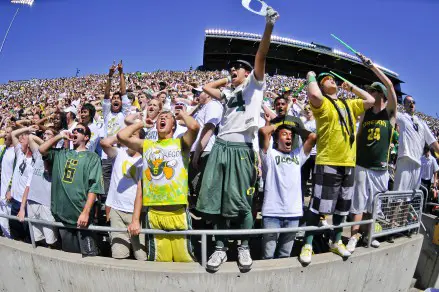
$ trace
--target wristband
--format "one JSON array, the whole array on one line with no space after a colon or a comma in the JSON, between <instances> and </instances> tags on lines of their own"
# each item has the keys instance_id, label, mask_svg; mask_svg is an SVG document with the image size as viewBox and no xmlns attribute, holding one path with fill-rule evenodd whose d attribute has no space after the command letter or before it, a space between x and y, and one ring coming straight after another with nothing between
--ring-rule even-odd
<instances>
[{"instance_id":1,"label":"wristband","mask_svg":"<svg viewBox=\"0 0 439 292\"><path fill-rule=\"evenodd\" d=\"M314 76L310 76L308 79L308 83L315 82L317 82L316 77Z\"/></svg>"}]
</instances>

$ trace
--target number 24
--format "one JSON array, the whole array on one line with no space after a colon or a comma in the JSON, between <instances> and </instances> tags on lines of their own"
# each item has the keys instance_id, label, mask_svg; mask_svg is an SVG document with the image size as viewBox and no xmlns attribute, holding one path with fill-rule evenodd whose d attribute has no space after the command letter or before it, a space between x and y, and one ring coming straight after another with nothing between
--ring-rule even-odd
<instances>
[{"instance_id":1,"label":"number 24","mask_svg":"<svg viewBox=\"0 0 439 292\"><path fill-rule=\"evenodd\" d=\"M373 129L368 129L368 134L367 138L369 141L374 140L375 140L379 141L380 139L380 128L371 128Z\"/></svg>"}]
</instances>

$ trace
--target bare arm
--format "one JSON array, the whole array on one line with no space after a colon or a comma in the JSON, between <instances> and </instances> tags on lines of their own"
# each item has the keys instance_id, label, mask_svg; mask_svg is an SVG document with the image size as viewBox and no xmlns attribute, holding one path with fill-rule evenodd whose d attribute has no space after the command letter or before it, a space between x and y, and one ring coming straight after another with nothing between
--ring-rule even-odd
<instances>
[{"instance_id":1,"label":"bare arm","mask_svg":"<svg viewBox=\"0 0 439 292\"><path fill-rule=\"evenodd\" d=\"M230 81L229 78L224 78L208 83L207 84L203 86L203 91L210 96L216 99L221 101L223 98L222 94L219 88L226 86Z\"/></svg>"},{"instance_id":2,"label":"bare arm","mask_svg":"<svg viewBox=\"0 0 439 292\"><path fill-rule=\"evenodd\" d=\"M366 110L370 108L374 105L375 101L374 97L364 90L349 82L345 82L341 85L345 90L350 91L363 100L364 110Z\"/></svg>"},{"instance_id":3,"label":"bare arm","mask_svg":"<svg viewBox=\"0 0 439 292\"><path fill-rule=\"evenodd\" d=\"M182 141L182 150L186 152L189 152L193 143L194 143L198 135L199 130L200 126L197 121L183 110L181 110L176 112L176 119L178 120L182 120L186 126L187 127L187 131L186 132L181 139Z\"/></svg>"},{"instance_id":4,"label":"bare arm","mask_svg":"<svg viewBox=\"0 0 439 292\"><path fill-rule=\"evenodd\" d=\"M270 139L272 134L276 129L277 127L274 125L271 125L267 126L260 128L258 132L259 142L259 146L261 150L263 150L264 154L265 152L266 154L270 144Z\"/></svg>"},{"instance_id":5,"label":"bare arm","mask_svg":"<svg viewBox=\"0 0 439 292\"><path fill-rule=\"evenodd\" d=\"M70 136L71 134L65 131L62 131L61 133L45 142L39 147L39 152L40 152L42 156L47 155L47 154L51 148L55 145L62 139L66 139L70 140Z\"/></svg>"},{"instance_id":6,"label":"bare arm","mask_svg":"<svg viewBox=\"0 0 439 292\"><path fill-rule=\"evenodd\" d=\"M254 75L256 80L260 81L264 80L265 70L266 57L268 53L270 45L272 32L274 27L275 22L279 16L277 12L270 8L267 11L267 21L263 35L257 52L255 58Z\"/></svg>"},{"instance_id":7,"label":"bare arm","mask_svg":"<svg viewBox=\"0 0 439 292\"><path fill-rule=\"evenodd\" d=\"M112 82L112 78L116 69L116 67L114 64L110 67L107 81L104 93L104 99L109 99L110 97L111 86Z\"/></svg>"},{"instance_id":8,"label":"bare arm","mask_svg":"<svg viewBox=\"0 0 439 292\"><path fill-rule=\"evenodd\" d=\"M363 62L366 67L370 68L385 86L387 90L388 95L387 96L387 103L386 108L391 120L392 125L394 126L396 121L397 103L397 98L395 90L393 84L389 78L368 58L361 54L359 54L360 58Z\"/></svg>"},{"instance_id":9,"label":"bare arm","mask_svg":"<svg viewBox=\"0 0 439 292\"><path fill-rule=\"evenodd\" d=\"M199 139L195 148L194 154L192 158L192 164L196 170L198 167L199 159L201 154L204 150L208 143L211 137L214 133L215 127L215 125L211 123L207 123L209 124L205 124L200 135L200 139Z\"/></svg>"},{"instance_id":10,"label":"bare arm","mask_svg":"<svg viewBox=\"0 0 439 292\"><path fill-rule=\"evenodd\" d=\"M270 109L264 104L263 103L262 108L265 114L269 116L270 119L273 119L277 117L276 113L274 112Z\"/></svg>"},{"instance_id":11,"label":"bare arm","mask_svg":"<svg viewBox=\"0 0 439 292\"><path fill-rule=\"evenodd\" d=\"M137 152L142 153L143 151L143 140L136 137L131 137L134 133L142 128L143 128L143 122L139 122L132 125L126 127L120 131L118 132L117 137L120 143Z\"/></svg>"},{"instance_id":12,"label":"bare arm","mask_svg":"<svg viewBox=\"0 0 439 292\"><path fill-rule=\"evenodd\" d=\"M44 141L42 139L37 136L33 135L29 135L29 146L32 152L34 152L38 151L40 145L44 143Z\"/></svg>"},{"instance_id":13,"label":"bare arm","mask_svg":"<svg viewBox=\"0 0 439 292\"><path fill-rule=\"evenodd\" d=\"M77 221L77 226L82 228L87 227L89 220L90 212L92 207L96 200L96 194L94 193L88 193L86 203Z\"/></svg>"},{"instance_id":14,"label":"bare arm","mask_svg":"<svg viewBox=\"0 0 439 292\"><path fill-rule=\"evenodd\" d=\"M305 155L309 155L309 154L314 146L315 146L317 140L317 136L315 133L311 133L306 137L305 142L303 146L303 150L305 154Z\"/></svg>"},{"instance_id":15,"label":"bare arm","mask_svg":"<svg viewBox=\"0 0 439 292\"><path fill-rule=\"evenodd\" d=\"M108 157L113 158L117 156L117 148L113 146L113 145L117 143L117 136L112 136L100 140L100 144L103 150L108 156Z\"/></svg>"},{"instance_id":16,"label":"bare arm","mask_svg":"<svg viewBox=\"0 0 439 292\"><path fill-rule=\"evenodd\" d=\"M430 143L430 148L433 148L436 153L439 153L439 143L437 141L433 142L431 145Z\"/></svg>"},{"instance_id":17,"label":"bare arm","mask_svg":"<svg viewBox=\"0 0 439 292\"><path fill-rule=\"evenodd\" d=\"M307 75L307 80L308 84L307 95L309 100L311 104L314 108L320 108L323 102L323 95L316 80L316 75L314 72L310 71Z\"/></svg>"},{"instance_id":18,"label":"bare arm","mask_svg":"<svg viewBox=\"0 0 439 292\"><path fill-rule=\"evenodd\" d=\"M142 187L141 180L140 179L137 185L136 199L135 197L134 207L131 224L128 227L128 232L133 236L138 235L140 231L141 228L140 223L140 216L142 208Z\"/></svg>"},{"instance_id":19,"label":"bare arm","mask_svg":"<svg viewBox=\"0 0 439 292\"><path fill-rule=\"evenodd\" d=\"M121 60L117 68L119 72L120 76L120 90L121 96L125 95L126 93L126 82L125 77L123 71L123 65L122 60Z\"/></svg>"},{"instance_id":20,"label":"bare arm","mask_svg":"<svg viewBox=\"0 0 439 292\"><path fill-rule=\"evenodd\" d=\"M142 120L142 112L138 112L136 113L130 114L125 117L124 121L126 125L131 125Z\"/></svg>"},{"instance_id":21,"label":"bare arm","mask_svg":"<svg viewBox=\"0 0 439 292\"><path fill-rule=\"evenodd\" d=\"M18 129L14 131L13 130L11 134L12 142L12 143L14 147L19 144L19 142L18 137L22 134L27 134L33 131L39 130L37 126L30 126L32 127L27 127Z\"/></svg>"}]
</instances>

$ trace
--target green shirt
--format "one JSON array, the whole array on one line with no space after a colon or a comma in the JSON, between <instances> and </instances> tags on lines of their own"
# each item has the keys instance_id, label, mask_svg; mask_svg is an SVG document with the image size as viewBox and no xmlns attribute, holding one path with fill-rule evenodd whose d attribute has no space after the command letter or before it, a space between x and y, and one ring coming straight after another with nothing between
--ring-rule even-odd
<instances>
[{"instance_id":1,"label":"green shirt","mask_svg":"<svg viewBox=\"0 0 439 292\"><path fill-rule=\"evenodd\" d=\"M57 149L51 149L45 158L52 164L51 210L56 220L68 225L76 226L79 217L87 201L88 193L104 194L102 170L100 157L95 153L88 151L76 152L75 150Z\"/></svg>"}]
</instances>

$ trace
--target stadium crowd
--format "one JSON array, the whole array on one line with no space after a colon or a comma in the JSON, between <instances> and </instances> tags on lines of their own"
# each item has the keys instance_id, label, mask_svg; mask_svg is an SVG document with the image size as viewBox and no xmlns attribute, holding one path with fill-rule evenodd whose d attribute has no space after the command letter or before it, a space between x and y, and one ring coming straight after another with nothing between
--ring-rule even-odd
<instances>
[{"instance_id":1,"label":"stadium crowd","mask_svg":"<svg viewBox=\"0 0 439 292\"><path fill-rule=\"evenodd\" d=\"M335 227L344 222L347 216L356 221L371 215L374 195L387 190L391 180L395 191L417 189L422 181L436 195L438 165L429 150L439 153L437 120L415 112L415 100L407 95L403 107L397 107L396 94L391 81L368 58L361 55L364 65L375 73L379 81L363 89L348 82L338 85L333 74L309 72L306 79L265 74L265 61L277 12L269 8L264 34L253 64L242 60L233 62L228 70L208 72L202 71L140 73L124 74L123 61L112 65L106 75L13 82L0 86L1 170L0 213L19 217L19 221L0 218L2 236L27 242L31 232L39 245L90 256L99 255L102 251L98 236L86 228L91 224L125 228L127 232L110 232L112 258L133 258L140 260L188 262L196 261L191 240L188 236L139 235L142 228L170 231L192 229L192 219L200 219L214 229L252 229L260 211L263 228L298 227L302 219L309 227L324 224L325 216L331 216ZM263 259L290 257L296 237L295 233L263 234L261 254ZM342 244L342 228L335 228L330 239L330 251L348 258L368 232L353 225L347 245ZM228 238L216 236L213 250L206 267L215 272L227 259ZM239 268L249 270L252 265L249 237L242 236L237 250ZM299 260L305 265L311 262L315 232L306 232ZM33 224L31 231L23 221L25 217L63 223L66 229ZM395 170L389 181L389 165ZM305 200L309 191L312 195L308 205ZM373 246L378 247L380 243L374 239Z\"/></svg>"}]
</instances>

